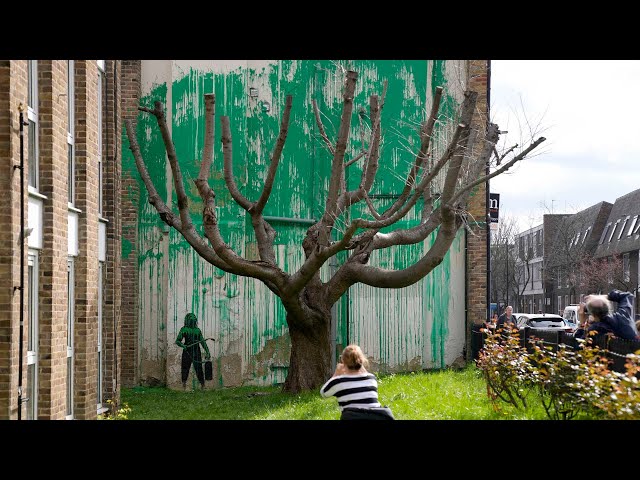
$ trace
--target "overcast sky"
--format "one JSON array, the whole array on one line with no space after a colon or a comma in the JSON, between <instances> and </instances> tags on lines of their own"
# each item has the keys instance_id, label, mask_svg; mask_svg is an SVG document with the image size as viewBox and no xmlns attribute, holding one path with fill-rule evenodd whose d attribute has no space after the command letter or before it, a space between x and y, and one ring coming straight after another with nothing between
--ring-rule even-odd
<instances>
[{"instance_id":1,"label":"overcast sky","mask_svg":"<svg viewBox=\"0 0 640 480\"><path fill-rule=\"evenodd\" d=\"M555 60L549 61L527 60L521 61L491 60L491 119L509 134L501 136L500 143L505 146L530 143L529 125L547 139L539 148L542 154L520 162L508 172L490 180L491 193L500 193L500 215L509 214L518 218L520 231L540 224L545 213L574 213L604 200L613 204L618 197L640 188L640 61L599 61Z\"/></svg>"}]
</instances>

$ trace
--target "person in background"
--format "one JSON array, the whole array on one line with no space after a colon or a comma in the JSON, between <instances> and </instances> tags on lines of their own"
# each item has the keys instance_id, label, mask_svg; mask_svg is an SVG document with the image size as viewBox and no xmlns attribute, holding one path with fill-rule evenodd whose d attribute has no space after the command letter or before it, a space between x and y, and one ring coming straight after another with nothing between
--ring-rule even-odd
<instances>
[{"instance_id":1,"label":"person in background","mask_svg":"<svg viewBox=\"0 0 640 480\"><path fill-rule=\"evenodd\" d=\"M343 350L333 375L320 389L321 396L327 398L334 396L338 399L338 405L341 411L341 420L395 420L390 408L381 406L378 397L378 385L376 377L367 371L368 361L358 345L350 344Z\"/></svg>"},{"instance_id":2,"label":"person in background","mask_svg":"<svg viewBox=\"0 0 640 480\"><path fill-rule=\"evenodd\" d=\"M631 317L634 295L629 292L622 292L618 290L613 290L607 295L590 295L585 298L585 303L581 303L578 310L578 314L580 321L579 327L573 335L577 338L585 338L589 332L594 331L598 334L609 333L623 339L633 340L640 339L637 326ZM618 308L614 310L611 302L618 302Z\"/></svg>"},{"instance_id":3,"label":"person in background","mask_svg":"<svg viewBox=\"0 0 640 480\"><path fill-rule=\"evenodd\" d=\"M512 328L517 328L515 319L512 315L513 310L512 306L506 306L504 313L498 318L496 329L504 328L503 329L509 326Z\"/></svg>"}]
</instances>

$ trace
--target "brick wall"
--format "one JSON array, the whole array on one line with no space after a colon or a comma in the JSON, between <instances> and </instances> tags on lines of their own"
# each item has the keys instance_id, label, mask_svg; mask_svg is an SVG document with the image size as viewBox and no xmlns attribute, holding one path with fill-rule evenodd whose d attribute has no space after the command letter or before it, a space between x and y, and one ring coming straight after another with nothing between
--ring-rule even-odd
<instances>
[{"instance_id":1,"label":"brick wall","mask_svg":"<svg viewBox=\"0 0 640 480\"><path fill-rule=\"evenodd\" d=\"M468 211L480 224L472 227L474 235L467 234L467 251L466 264L467 286L467 359L471 359L471 325L480 323L487 318L487 228L486 185L482 182L469 199ZM468 89L478 92L477 109L478 113L474 115L473 123L481 132L485 132L487 117L487 89L488 73L486 60L470 60L468 64Z\"/></svg>"},{"instance_id":2,"label":"brick wall","mask_svg":"<svg viewBox=\"0 0 640 480\"><path fill-rule=\"evenodd\" d=\"M44 60L39 62L38 79L39 83L40 193L46 196L43 211L43 247L39 259L39 318L40 326L39 349L39 371L40 375L38 415L39 419L64 419L66 411L67 284L67 259L68 243L67 239L68 207L67 172L68 168L67 147L67 61Z\"/></svg>"},{"instance_id":3,"label":"brick wall","mask_svg":"<svg viewBox=\"0 0 640 480\"><path fill-rule=\"evenodd\" d=\"M123 242L129 242L128 256L122 258L122 382L124 387L136 385L138 380L138 306L137 235L138 230L137 219L138 214L139 190L137 179L124 172L122 178L122 201L121 205L122 231ZM140 103L141 87L141 61L137 60L122 61L121 87L122 91L122 119L136 119L138 115L137 109Z\"/></svg>"},{"instance_id":4,"label":"brick wall","mask_svg":"<svg viewBox=\"0 0 640 480\"><path fill-rule=\"evenodd\" d=\"M13 288L20 285L20 170L12 168L20 163L19 115L18 104L23 103L25 107L24 116L26 121L27 81L27 61L12 61L2 60L0 64L0 248L0 419L16 419L18 412L19 323L20 311L20 293ZM24 168L25 192L27 187L28 167L27 136L25 127L24 146ZM26 360L23 371L23 382L26 377ZM25 271L26 267L26 245L25 247ZM23 296L27 298L26 288ZM25 215L27 209L25 197ZM21 412L24 419L25 410ZM26 344L24 352L26 359Z\"/></svg>"},{"instance_id":5,"label":"brick wall","mask_svg":"<svg viewBox=\"0 0 640 480\"><path fill-rule=\"evenodd\" d=\"M97 399L98 285L97 279L98 271L98 144L97 92L98 70L95 60L75 60L75 162L76 190L75 205L81 212L78 223L78 235L79 251L75 261L75 318L74 341L74 418L79 419L95 419Z\"/></svg>"},{"instance_id":6,"label":"brick wall","mask_svg":"<svg viewBox=\"0 0 640 480\"><path fill-rule=\"evenodd\" d=\"M103 328L104 381L103 389L104 398L118 401L120 397L120 380L121 370L120 366L122 337L121 332L121 211L120 207L121 191L121 108L120 104L121 92L120 80L121 72L121 60L107 60L106 65L106 82L104 86L103 115L103 215L108 221L106 231L106 262L103 273L104 289Z\"/></svg>"}]
</instances>

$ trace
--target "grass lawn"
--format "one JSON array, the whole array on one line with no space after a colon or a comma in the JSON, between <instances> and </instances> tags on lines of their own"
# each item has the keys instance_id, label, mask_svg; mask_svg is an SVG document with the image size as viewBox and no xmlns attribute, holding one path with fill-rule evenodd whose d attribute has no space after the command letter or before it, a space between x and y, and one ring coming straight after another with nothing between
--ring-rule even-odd
<instances>
[{"instance_id":1,"label":"grass lawn","mask_svg":"<svg viewBox=\"0 0 640 480\"><path fill-rule=\"evenodd\" d=\"M338 420L340 415L336 398L324 399L316 391L295 395L280 393L280 387L245 387L200 391L175 391L160 387L151 388L141 387L122 389L122 402L127 403L131 410L126 416L131 420L236 420ZM485 384L480 372L473 364L461 371L445 370L383 376L378 377L380 403L390 407L398 420L469 420L526 419L543 420L548 419L541 404L532 392L529 398L529 408L523 412L505 404L499 404L499 410L495 411L487 397Z\"/></svg>"}]
</instances>

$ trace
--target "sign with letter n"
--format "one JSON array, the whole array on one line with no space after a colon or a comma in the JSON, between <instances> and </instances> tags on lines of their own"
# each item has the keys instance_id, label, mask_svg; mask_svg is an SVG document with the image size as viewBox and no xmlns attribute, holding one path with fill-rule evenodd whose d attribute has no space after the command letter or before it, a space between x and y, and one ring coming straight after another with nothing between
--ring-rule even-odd
<instances>
[{"instance_id":1,"label":"sign with letter n","mask_svg":"<svg viewBox=\"0 0 640 480\"><path fill-rule=\"evenodd\" d=\"M499 206L500 194L496 193L490 193L489 202L489 212L490 222L492 227L497 227L499 210Z\"/></svg>"}]
</instances>

